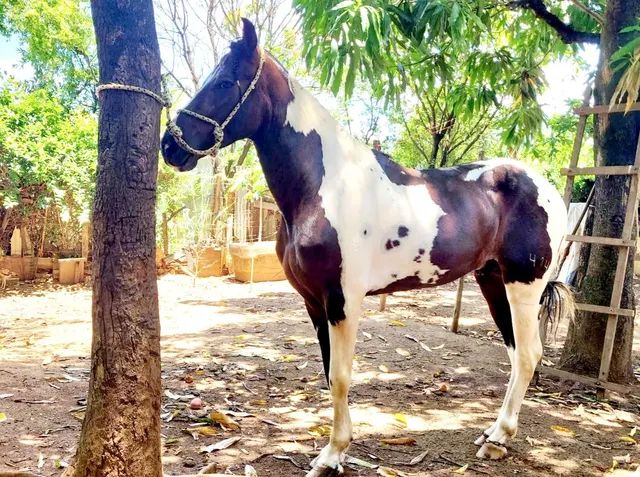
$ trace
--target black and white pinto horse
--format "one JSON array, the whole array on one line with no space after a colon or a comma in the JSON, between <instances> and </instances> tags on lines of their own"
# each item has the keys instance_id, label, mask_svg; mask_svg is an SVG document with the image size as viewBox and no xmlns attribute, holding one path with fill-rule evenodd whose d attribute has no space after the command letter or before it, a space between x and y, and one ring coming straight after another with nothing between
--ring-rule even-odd
<instances>
[{"instance_id":1,"label":"black and white pinto horse","mask_svg":"<svg viewBox=\"0 0 640 477\"><path fill-rule=\"evenodd\" d=\"M245 19L242 39L235 41L199 91L163 136L162 151L166 162L183 171L193 169L199 157L244 138L252 138L271 191L284 217L276 249L290 283L302 296L318 337L333 401L334 421L329 443L319 454L308 476L319 476L332 469L339 470L353 434L347 399L361 306L364 296L445 284L473 271L495 321L504 338L512 368L506 395L497 419L475 442L480 447L477 456L495 459L506 455L506 440L515 435L523 397L543 352L538 326L551 319L550 308L555 305L557 313L568 313L571 293L559 282L550 281L566 226L566 210L558 193L544 178L515 161L497 160L473 163L452 168L417 171L397 165L387 155L369 148L343 131L325 108L292 78L277 61L258 47L255 28Z\"/></svg>"}]
</instances>

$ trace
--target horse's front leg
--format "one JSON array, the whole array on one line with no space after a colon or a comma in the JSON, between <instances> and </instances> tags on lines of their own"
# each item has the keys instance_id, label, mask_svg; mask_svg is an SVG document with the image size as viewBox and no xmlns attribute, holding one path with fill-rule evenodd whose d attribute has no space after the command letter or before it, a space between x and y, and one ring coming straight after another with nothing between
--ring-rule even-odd
<instances>
[{"instance_id":1,"label":"horse's front leg","mask_svg":"<svg viewBox=\"0 0 640 477\"><path fill-rule=\"evenodd\" d=\"M313 468L306 477L317 477L336 472L343 473L342 464L345 453L352 439L352 427L348 403L348 393L351 380L352 366L362 298L349 300L346 296L345 308L345 318L329 325L330 354L329 373L329 383L333 404L333 425L329 443L312 463Z\"/></svg>"}]
</instances>

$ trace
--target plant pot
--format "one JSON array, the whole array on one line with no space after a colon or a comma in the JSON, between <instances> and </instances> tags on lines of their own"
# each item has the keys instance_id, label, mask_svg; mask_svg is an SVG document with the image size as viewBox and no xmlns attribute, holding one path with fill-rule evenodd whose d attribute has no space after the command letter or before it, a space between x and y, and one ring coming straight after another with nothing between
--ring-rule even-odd
<instances>
[{"instance_id":1,"label":"plant pot","mask_svg":"<svg viewBox=\"0 0 640 477\"><path fill-rule=\"evenodd\" d=\"M58 279L60 284L76 284L84 281L84 270L86 259L84 258L66 258L58 260L59 270Z\"/></svg>"},{"instance_id":2,"label":"plant pot","mask_svg":"<svg viewBox=\"0 0 640 477\"><path fill-rule=\"evenodd\" d=\"M219 247L202 246L195 248L189 249L186 255L188 268L190 272L199 277L224 276L224 249Z\"/></svg>"},{"instance_id":3,"label":"plant pot","mask_svg":"<svg viewBox=\"0 0 640 477\"><path fill-rule=\"evenodd\" d=\"M275 252L275 241L262 242L235 244L230 244L230 252L232 257L234 276L240 281L247 282L277 281L286 279L285 273Z\"/></svg>"},{"instance_id":4,"label":"plant pot","mask_svg":"<svg viewBox=\"0 0 640 477\"><path fill-rule=\"evenodd\" d=\"M6 268L18 275L19 280L34 280L36 276L37 266L37 258L32 256L5 256L0 258L0 268Z\"/></svg>"}]
</instances>

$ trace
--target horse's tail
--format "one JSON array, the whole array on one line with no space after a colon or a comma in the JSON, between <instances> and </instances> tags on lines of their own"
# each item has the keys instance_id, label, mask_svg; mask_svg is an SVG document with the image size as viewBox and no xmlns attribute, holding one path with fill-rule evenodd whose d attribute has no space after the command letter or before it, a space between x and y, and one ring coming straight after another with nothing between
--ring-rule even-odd
<instances>
[{"instance_id":1,"label":"horse's tail","mask_svg":"<svg viewBox=\"0 0 640 477\"><path fill-rule=\"evenodd\" d=\"M548 281L541 298L541 307L539 317L541 324L541 329L545 330L545 336L549 336L549 331L555 338L560 321L564 319L573 320L576 311L574 295L572 289L564 283L559 281Z\"/></svg>"}]
</instances>

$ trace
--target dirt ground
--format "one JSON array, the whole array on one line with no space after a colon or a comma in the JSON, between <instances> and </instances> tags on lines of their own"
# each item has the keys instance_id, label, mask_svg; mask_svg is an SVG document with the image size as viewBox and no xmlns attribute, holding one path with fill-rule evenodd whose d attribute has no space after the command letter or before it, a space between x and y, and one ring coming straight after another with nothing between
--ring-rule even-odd
<instances>
[{"instance_id":1,"label":"dirt ground","mask_svg":"<svg viewBox=\"0 0 640 477\"><path fill-rule=\"evenodd\" d=\"M378 468L368 468L361 462L347 466L347 476L402 475L578 476L635 475L640 456L635 426L640 426L638 396L612 396L608 402L596 402L593 390L545 377L529 389L520 417L520 433L509 445L508 457L500 462L476 460L473 440L495 419L508 381L509 366L506 352L476 285L466 282L460 334L449 332L456 286L397 294L389 298L386 312L377 312L378 298L367 298L361 323L350 398L355 438L348 454ZM169 274L159 279L163 361L163 439L165 471L172 474L195 473L210 463L209 470L244 475L246 464L253 466L259 476L303 476L313 455L326 443L330 420L330 397L325 385L318 345L300 298L286 282L242 284L227 278L193 279ZM57 476L73 458L83 415L89 373L91 289L87 286L64 287L48 282L25 284L0 294L0 470L27 469L45 476ZM205 449L232 436L241 438L224 450ZM205 409L191 411L188 404L195 395L202 399ZM403 445L382 440L401 438ZM407 465L422 453L420 462Z\"/></svg>"}]
</instances>

